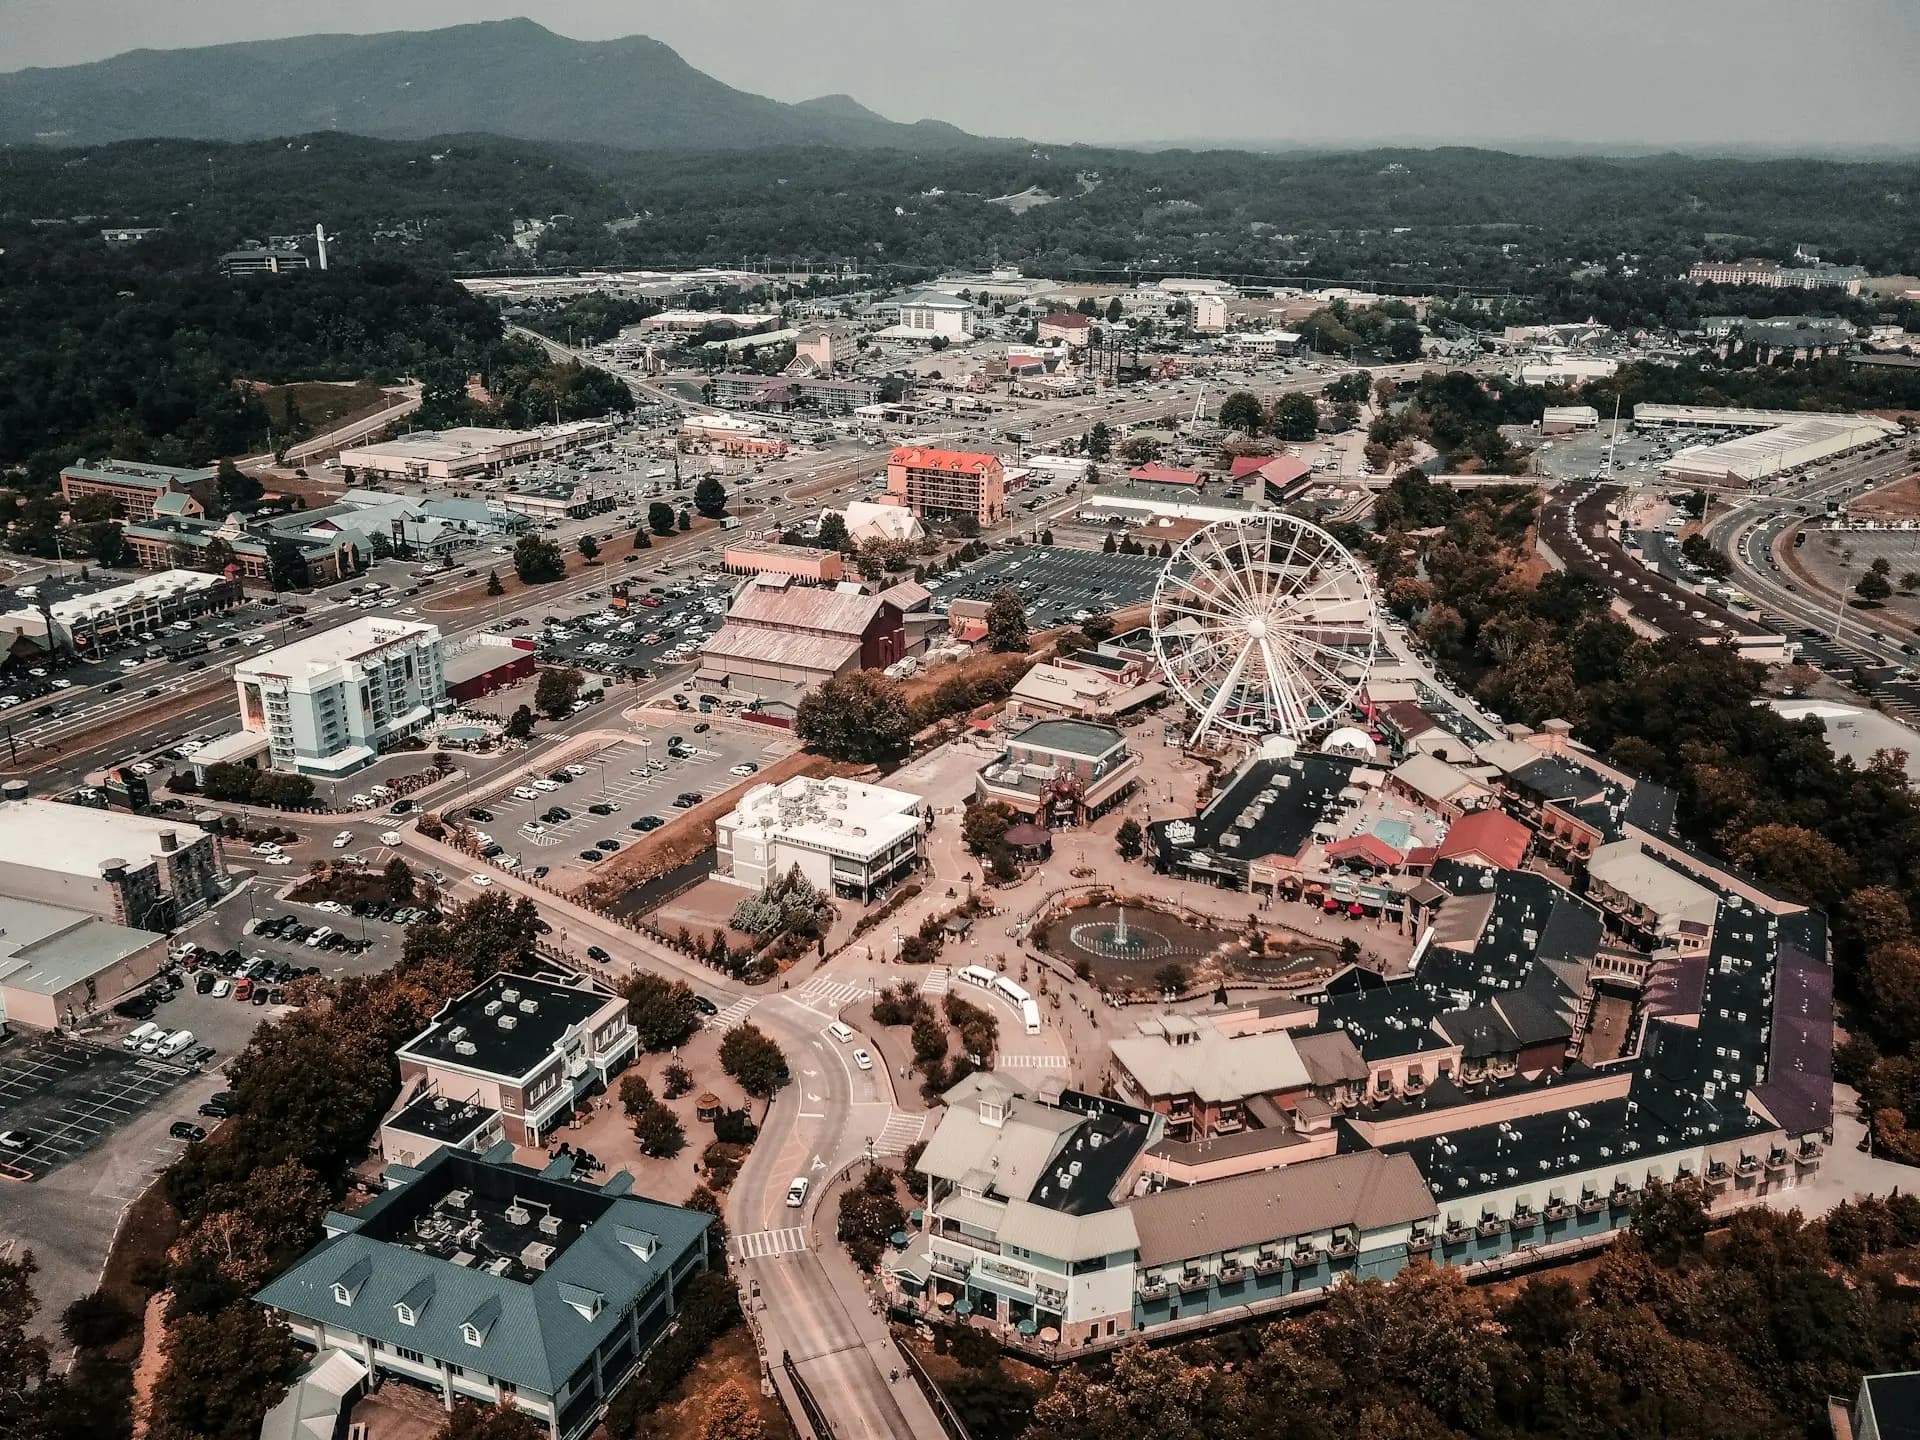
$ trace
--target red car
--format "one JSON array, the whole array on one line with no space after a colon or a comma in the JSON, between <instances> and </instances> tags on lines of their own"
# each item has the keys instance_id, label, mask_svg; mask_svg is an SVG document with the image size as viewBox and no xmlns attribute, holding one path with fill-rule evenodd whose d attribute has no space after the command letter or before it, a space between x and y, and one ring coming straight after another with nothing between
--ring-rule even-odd
<instances>
[{"instance_id":1,"label":"red car","mask_svg":"<svg viewBox=\"0 0 1920 1440\"><path fill-rule=\"evenodd\" d=\"M643 596L638 598L637 603L648 608L660 608L663 602L658 597L650 596Z\"/></svg>"}]
</instances>

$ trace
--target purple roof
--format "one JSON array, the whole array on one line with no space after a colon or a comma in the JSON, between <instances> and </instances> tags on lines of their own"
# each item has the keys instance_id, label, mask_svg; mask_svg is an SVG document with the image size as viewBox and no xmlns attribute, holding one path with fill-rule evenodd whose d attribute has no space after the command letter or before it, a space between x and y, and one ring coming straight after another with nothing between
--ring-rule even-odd
<instances>
[{"instance_id":1,"label":"purple roof","mask_svg":"<svg viewBox=\"0 0 1920 1440\"><path fill-rule=\"evenodd\" d=\"M1650 1017L1698 1017L1702 1006L1709 958L1705 951L1664 957L1652 967L1647 979L1645 993L1645 1010Z\"/></svg>"},{"instance_id":2,"label":"purple roof","mask_svg":"<svg viewBox=\"0 0 1920 1440\"><path fill-rule=\"evenodd\" d=\"M1833 977L1824 961L1793 945L1779 950L1766 1081L1755 1090L1756 1098L1787 1134L1797 1135L1825 1129L1832 1124L1833 1106Z\"/></svg>"}]
</instances>

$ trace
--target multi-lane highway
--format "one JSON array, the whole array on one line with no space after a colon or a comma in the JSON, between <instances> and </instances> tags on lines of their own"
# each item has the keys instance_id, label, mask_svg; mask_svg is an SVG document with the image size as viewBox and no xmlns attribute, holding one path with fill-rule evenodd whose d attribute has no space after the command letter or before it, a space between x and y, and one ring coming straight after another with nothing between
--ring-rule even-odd
<instances>
[{"instance_id":1,"label":"multi-lane highway","mask_svg":"<svg viewBox=\"0 0 1920 1440\"><path fill-rule=\"evenodd\" d=\"M1844 603L1844 596L1806 586L1776 560L1775 549L1781 536L1811 516L1823 513L1828 500L1847 502L1897 481L1914 472L1904 444L1892 448L1882 447L1823 468L1774 492L1739 497L1705 526L1706 539L1734 565L1731 583L1746 593L1785 629L1817 631L1869 661L1902 665L1910 656L1902 647L1914 639L1912 628L1876 613L1870 625Z\"/></svg>"}]
</instances>

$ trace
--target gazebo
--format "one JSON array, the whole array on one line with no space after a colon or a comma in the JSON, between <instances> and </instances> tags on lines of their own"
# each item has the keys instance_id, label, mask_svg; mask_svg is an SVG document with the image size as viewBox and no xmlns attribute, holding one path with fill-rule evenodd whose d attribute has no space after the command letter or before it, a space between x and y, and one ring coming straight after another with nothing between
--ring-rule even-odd
<instances>
[{"instance_id":1,"label":"gazebo","mask_svg":"<svg viewBox=\"0 0 1920 1440\"><path fill-rule=\"evenodd\" d=\"M1031 821L1020 821L1010 826L1005 834L1005 843L1023 859L1044 859L1050 856L1052 848L1052 834L1047 828Z\"/></svg>"}]
</instances>

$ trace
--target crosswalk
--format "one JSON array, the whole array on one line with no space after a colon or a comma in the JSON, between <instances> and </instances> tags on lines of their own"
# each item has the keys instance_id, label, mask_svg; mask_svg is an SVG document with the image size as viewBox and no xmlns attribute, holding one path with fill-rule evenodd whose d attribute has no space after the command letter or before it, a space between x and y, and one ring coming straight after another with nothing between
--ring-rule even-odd
<instances>
[{"instance_id":1,"label":"crosswalk","mask_svg":"<svg viewBox=\"0 0 1920 1440\"><path fill-rule=\"evenodd\" d=\"M1070 1068L1070 1058L1063 1054L1002 1054L995 1055L994 1069L1056 1069L1065 1070Z\"/></svg>"},{"instance_id":2,"label":"crosswalk","mask_svg":"<svg viewBox=\"0 0 1920 1440\"><path fill-rule=\"evenodd\" d=\"M731 1243L735 1258L742 1260L769 1258L805 1250L807 1237L803 1227L795 1226L734 1236Z\"/></svg>"},{"instance_id":3,"label":"crosswalk","mask_svg":"<svg viewBox=\"0 0 1920 1440\"><path fill-rule=\"evenodd\" d=\"M930 996L944 995L951 986L951 968L944 966L934 966L920 982L919 989L921 993Z\"/></svg>"},{"instance_id":4,"label":"crosswalk","mask_svg":"<svg viewBox=\"0 0 1920 1440\"><path fill-rule=\"evenodd\" d=\"M871 992L870 985L831 980L817 976L805 982L792 996L801 1004L821 1012L833 1015L855 1000L867 997Z\"/></svg>"},{"instance_id":5,"label":"crosswalk","mask_svg":"<svg viewBox=\"0 0 1920 1440\"><path fill-rule=\"evenodd\" d=\"M927 1116L923 1114L907 1114L895 1112L886 1120L874 1142L874 1153L883 1157L901 1154L922 1137Z\"/></svg>"},{"instance_id":6,"label":"crosswalk","mask_svg":"<svg viewBox=\"0 0 1920 1440\"><path fill-rule=\"evenodd\" d=\"M758 997L748 996L738 998L709 1020L710 1027L718 1031L724 1032L738 1026L744 1022L748 1014L758 1003Z\"/></svg>"}]
</instances>

